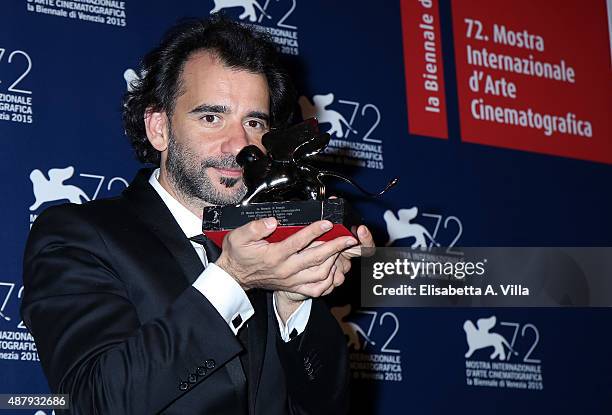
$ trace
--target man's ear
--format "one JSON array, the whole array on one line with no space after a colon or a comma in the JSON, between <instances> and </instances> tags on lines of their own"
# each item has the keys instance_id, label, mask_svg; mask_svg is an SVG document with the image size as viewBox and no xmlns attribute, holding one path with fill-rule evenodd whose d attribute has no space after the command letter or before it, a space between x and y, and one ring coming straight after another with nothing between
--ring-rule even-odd
<instances>
[{"instance_id":1,"label":"man's ear","mask_svg":"<svg viewBox=\"0 0 612 415\"><path fill-rule=\"evenodd\" d=\"M168 119L165 112L156 112L152 110L146 110L144 121L146 133L149 141L154 148L159 151L162 152L166 150L168 146L169 137L168 136Z\"/></svg>"}]
</instances>

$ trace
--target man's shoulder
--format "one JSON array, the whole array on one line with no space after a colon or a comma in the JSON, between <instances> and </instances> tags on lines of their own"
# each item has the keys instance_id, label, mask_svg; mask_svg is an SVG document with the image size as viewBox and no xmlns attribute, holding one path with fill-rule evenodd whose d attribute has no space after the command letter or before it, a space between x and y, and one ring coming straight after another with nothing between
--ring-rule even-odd
<instances>
[{"instance_id":1,"label":"man's shoulder","mask_svg":"<svg viewBox=\"0 0 612 415\"><path fill-rule=\"evenodd\" d=\"M97 223L125 214L127 207L123 196L95 200L81 204L67 203L52 206L44 210L35 221L33 228L38 225L51 222L60 221L66 223L82 222Z\"/></svg>"},{"instance_id":2,"label":"man's shoulder","mask_svg":"<svg viewBox=\"0 0 612 415\"><path fill-rule=\"evenodd\" d=\"M103 225L106 223L114 223L123 217L132 217L137 214L129 195L140 195L148 193L148 179L152 170L144 168L139 171L129 186L120 194L114 197L93 200L82 204L67 203L51 206L44 210L37 218L34 223L33 228L51 224L58 221L72 223L89 223L93 225Z\"/></svg>"},{"instance_id":3,"label":"man's shoulder","mask_svg":"<svg viewBox=\"0 0 612 415\"><path fill-rule=\"evenodd\" d=\"M84 249L84 247L101 246L100 230L112 223L112 217L117 217L122 209L121 197L99 200L80 204L69 203L51 206L43 211L35 220L29 234L25 248L24 259L26 263L43 250L47 248L71 247L78 249Z\"/></svg>"},{"instance_id":4,"label":"man's shoulder","mask_svg":"<svg viewBox=\"0 0 612 415\"><path fill-rule=\"evenodd\" d=\"M69 203L51 206L43 211L35 220L28 236L28 246L43 243L74 241L81 241L85 243L106 238L104 236L120 234L126 223L138 222L136 213L132 210L122 194L114 198L101 199L81 204L75 204Z\"/></svg>"}]
</instances>

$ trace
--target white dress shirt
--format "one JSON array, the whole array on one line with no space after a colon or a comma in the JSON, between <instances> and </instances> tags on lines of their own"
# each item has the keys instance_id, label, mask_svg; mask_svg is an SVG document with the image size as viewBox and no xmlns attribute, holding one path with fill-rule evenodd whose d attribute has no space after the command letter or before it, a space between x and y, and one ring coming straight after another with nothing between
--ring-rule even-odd
<instances>
[{"instance_id":1,"label":"white dress shirt","mask_svg":"<svg viewBox=\"0 0 612 415\"><path fill-rule=\"evenodd\" d=\"M203 246L191 240L192 245L205 267L204 271L197 278L192 285L208 299L226 322L235 335L245 322L254 315L254 310L246 293L234 278L214 263L209 263ZM159 167L151 175L149 182L159 195L175 219L187 238L202 234L201 225L202 221L165 190L159 182ZM292 314L285 325L279 315L276 307L275 296L273 296L273 305L282 339L287 342L296 335L302 333L307 325L310 313L312 300L307 298Z\"/></svg>"}]
</instances>

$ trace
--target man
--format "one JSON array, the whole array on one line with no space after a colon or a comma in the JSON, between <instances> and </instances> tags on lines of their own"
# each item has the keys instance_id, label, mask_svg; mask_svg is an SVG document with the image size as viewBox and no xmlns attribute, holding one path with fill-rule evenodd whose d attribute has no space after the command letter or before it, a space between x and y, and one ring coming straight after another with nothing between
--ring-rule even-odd
<instances>
[{"instance_id":1,"label":"man","mask_svg":"<svg viewBox=\"0 0 612 415\"><path fill-rule=\"evenodd\" d=\"M126 191L117 198L78 205L64 205L47 209L34 223L25 253L23 319L36 340L41 362L53 392L70 394L71 412L89 414L306 414L345 413L347 409L347 365L345 341L341 331L320 298L342 284L352 256L358 255L359 245L373 245L370 232L361 226L357 238L343 237L324 243L314 241L332 226L326 221L315 222L278 244L264 241L278 226L274 217L252 222L227 234L220 253L196 238L200 233L202 210L206 205L237 203L247 192L234 156L246 145L261 145L261 137L270 128L284 125L290 118L294 96L286 74L278 64L273 45L238 24L219 18L208 21L194 21L175 27L143 61L143 77L127 96L123 107L126 130L140 160L160 166L154 170L142 169Z\"/></svg>"}]
</instances>

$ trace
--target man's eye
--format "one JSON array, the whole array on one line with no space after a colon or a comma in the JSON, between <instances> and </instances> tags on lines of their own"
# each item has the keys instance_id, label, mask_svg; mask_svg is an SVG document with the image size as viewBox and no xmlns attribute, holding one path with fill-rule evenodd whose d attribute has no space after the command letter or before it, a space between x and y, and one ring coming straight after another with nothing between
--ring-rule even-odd
<instances>
[{"instance_id":1,"label":"man's eye","mask_svg":"<svg viewBox=\"0 0 612 415\"><path fill-rule=\"evenodd\" d=\"M203 120L208 123L213 123L218 120L218 116L216 115L207 114L202 117Z\"/></svg>"},{"instance_id":2,"label":"man's eye","mask_svg":"<svg viewBox=\"0 0 612 415\"><path fill-rule=\"evenodd\" d=\"M266 128L265 124L261 121L257 120L249 120L247 123L248 126L252 128Z\"/></svg>"}]
</instances>

